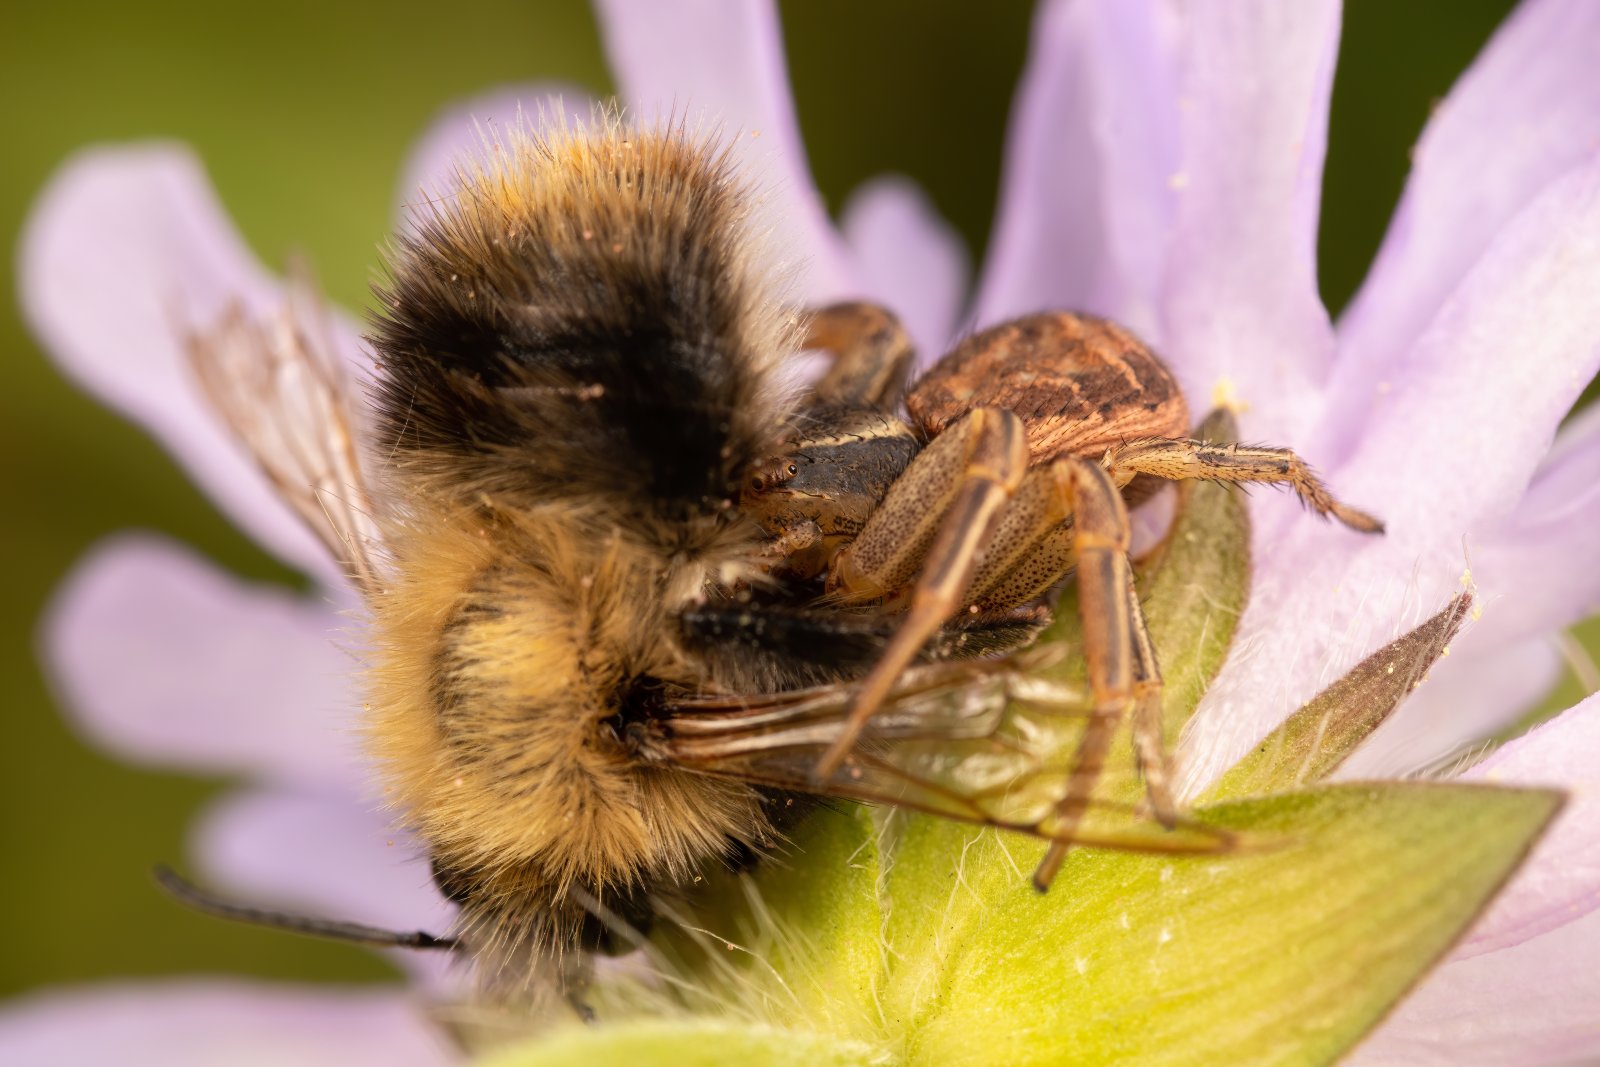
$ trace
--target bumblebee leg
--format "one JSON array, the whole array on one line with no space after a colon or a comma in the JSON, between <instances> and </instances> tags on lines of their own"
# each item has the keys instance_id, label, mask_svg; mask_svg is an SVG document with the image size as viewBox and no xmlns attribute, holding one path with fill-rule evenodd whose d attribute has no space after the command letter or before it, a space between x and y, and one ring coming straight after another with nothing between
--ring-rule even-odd
<instances>
[{"instance_id":1,"label":"bumblebee leg","mask_svg":"<svg viewBox=\"0 0 1600 1067\"><path fill-rule=\"evenodd\" d=\"M856 541L835 557L828 588L848 599L868 599L901 590L915 577L908 608L883 653L858 688L848 720L839 737L820 760L815 773L821 781L830 777L853 747L863 725L878 708L901 673L962 604L979 556L1002 510L1025 476L1029 458L1022 422L1011 412L980 407L933 441L895 483Z\"/></svg>"},{"instance_id":2,"label":"bumblebee leg","mask_svg":"<svg viewBox=\"0 0 1600 1067\"><path fill-rule=\"evenodd\" d=\"M1073 540L1085 658L1094 708L1073 758L1066 791L1056 810L1055 840L1034 874L1034 885L1042 891L1050 885L1064 860L1070 838L1086 813L1116 727L1136 697L1135 679L1145 671L1138 645L1148 643L1147 637L1134 638L1134 625L1144 628L1134 595L1129 552L1131 533L1126 509L1115 481L1102 467L1077 459L1062 459L1048 469L1068 500L1073 514Z\"/></svg>"},{"instance_id":3,"label":"bumblebee leg","mask_svg":"<svg viewBox=\"0 0 1600 1067\"><path fill-rule=\"evenodd\" d=\"M560 964L560 988L567 1006L579 1022L585 1025L593 1025L598 1017L587 998L593 974L593 965L589 958L581 953L568 953Z\"/></svg>"},{"instance_id":4,"label":"bumblebee leg","mask_svg":"<svg viewBox=\"0 0 1600 1067\"><path fill-rule=\"evenodd\" d=\"M885 410L896 408L905 394L915 354L912 343L899 319L885 308L871 303L852 302L832 305L811 312L805 347L830 351L835 358L828 371L812 388L817 402Z\"/></svg>"},{"instance_id":5,"label":"bumblebee leg","mask_svg":"<svg viewBox=\"0 0 1600 1067\"><path fill-rule=\"evenodd\" d=\"M713 668L713 675L738 692L769 693L832 683L867 672L873 666L893 632L897 619L875 613L857 614L834 611L803 610L767 605L709 604L692 608L678 617L680 633L685 645Z\"/></svg>"},{"instance_id":6,"label":"bumblebee leg","mask_svg":"<svg viewBox=\"0 0 1600 1067\"><path fill-rule=\"evenodd\" d=\"M1210 443L1188 439L1148 439L1125 444L1108 453L1106 464L1124 482L1134 474L1147 474L1170 480L1195 479L1232 482L1264 482L1290 486L1313 511L1336 519L1356 531L1381 534L1384 524L1376 518L1340 502L1291 449Z\"/></svg>"}]
</instances>

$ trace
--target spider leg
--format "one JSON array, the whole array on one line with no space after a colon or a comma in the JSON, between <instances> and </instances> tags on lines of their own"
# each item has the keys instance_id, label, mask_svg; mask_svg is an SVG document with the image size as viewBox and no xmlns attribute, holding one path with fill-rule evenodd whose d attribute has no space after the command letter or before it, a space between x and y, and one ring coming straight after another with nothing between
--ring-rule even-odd
<instances>
[{"instance_id":1,"label":"spider leg","mask_svg":"<svg viewBox=\"0 0 1600 1067\"><path fill-rule=\"evenodd\" d=\"M1023 425L1013 413L980 407L934 440L895 483L858 538L835 558L828 588L848 599L869 599L902 590L912 581L909 606L883 653L858 688L846 725L817 765L816 777L827 780L851 751L864 724L880 706L898 678L963 603L979 557L1007 503L1026 475L1029 458Z\"/></svg>"},{"instance_id":2,"label":"spider leg","mask_svg":"<svg viewBox=\"0 0 1600 1067\"><path fill-rule=\"evenodd\" d=\"M905 392L915 355L909 336L896 315L879 305L849 301L811 311L805 348L828 350L835 358L828 370L812 387L816 400L823 404L890 410L898 406Z\"/></svg>"},{"instance_id":3,"label":"spider leg","mask_svg":"<svg viewBox=\"0 0 1600 1067\"><path fill-rule=\"evenodd\" d=\"M1093 708L1073 761L1067 792L1057 812L1058 827L1070 834L1088 808L1118 723L1130 706L1134 749L1156 819L1169 827L1176 819L1169 760L1162 737L1162 678L1134 585L1128 551L1130 532L1125 503L1111 473L1087 461L1068 459L1031 471L1000 518L968 591L968 599L983 612L1031 602L1077 567ZM1046 870L1043 885L1055 874Z\"/></svg>"},{"instance_id":4,"label":"spider leg","mask_svg":"<svg viewBox=\"0 0 1600 1067\"><path fill-rule=\"evenodd\" d=\"M1174 777L1171 754L1163 736L1162 678L1155 652L1134 583L1130 581L1127 588L1130 637L1134 651L1132 737L1138 767L1144 780L1152 812L1158 821L1170 829L1177 823L1177 806L1171 790L1171 783Z\"/></svg>"},{"instance_id":5,"label":"spider leg","mask_svg":"<svg viewBox=\"0 0 1600 1067\"><path fill-rule=\"evenodd\" d=\"M1116 729L1131 705L1154 704L1157 729L1154 745L1159 750L1159 675L1134 591L1129 551L1131 534L1127 511L1115 480L1103 467L1080 459L1065 457L1046 469L1070 507L1080 615L1093 710L1073 757L1065 794L1057 805L1055 841L1047 851L1032 880L1042 892L1058 873L1069 846L1066 842L1086 814ZM1147 741L1149 710L1141 713ZM1160 769L1162 800L1169 801Z\"/></svg>"},{"instance_id":6,"label":"spider leg","mask_svg":"<svg viewBox=\"0 0 1600 1067\"><path fill-rule=\"evenodd\" d=\"M1010 609L1034 602L1074 568L1074 549L1070 491L1061 484L1062 476L1053 465L1032 468L1002 513L988 542L967 591L967 600L977 614Z\"/></svg>"},{"instance_id":7,"label":"spider leg","mask_svg":"<svg viewBox=\"0 0 1600 1067\"><path fill-rule=\"evenodd\" d=\"M1259 481L1290 486L1313 511L1336 519L1357 532L1382 533L1382 521L1337 500L1303 460L1290 449L1213 443L1189 439L1144 439L1122 445L1109 451L1104 464L1124 483L1136 474L1147 474L1170 480L1197 479L1232 482Z\"/></svg>"}]
</instances>

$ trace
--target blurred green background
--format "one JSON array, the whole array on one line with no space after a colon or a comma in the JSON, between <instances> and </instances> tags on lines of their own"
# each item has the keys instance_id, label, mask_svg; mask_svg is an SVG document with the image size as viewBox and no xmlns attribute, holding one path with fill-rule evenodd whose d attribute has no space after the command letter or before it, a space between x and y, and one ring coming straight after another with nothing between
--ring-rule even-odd
<instances>
[{"instance_id":1,"label":"blurred green background","mask_svg":"<svg viewBox=\"0 0 1600 1067\"><path fill-rule=\"evenodd\" d=\"M610 84L585 0L457 0L445 6L404 0L367 9L302 1L245 7L175 0L135 5L99 3L14 5L0 20L0 246L12 250L30 201L62 158L84 143L162 137L195 145L239 227L268 264L304 251L334 300L359 308L390 216L395 180L408 146L441 106L504 82L559 78L606 93ZM228 526L140 431L81 396L59 378L25 332L10 298L0 302L0 345L7 366L0 398L0 473L8 506L1 533L9 578L0 648L7 767L0 775L0 914L7 916L0 993L87 979L203 971L330 979L380 979L388 968L360 950L213 922L174 907L152 889L146 873L152 860L182 857L186 821L222 783L129 769L82 746L60 720L33 661L36 618L55 584L90 543L128 525L164 531L250 579L298 581ZM857 183L884 170L914 175L976 251L986 240L1009 101L1023 59L1031 5L1015 0L981 6L959 3L797 0L782 7L792 78L816 178L834 208ZM1347 300L1377 244L1406 170L1407 151L1431 108L1511 6L1508 0L1352 0L1335 96L1322 241L1324 292L1334 308ZM0 260L0 289L14 294L13 255ZM1555 701L1578 695L1570 681Z\"/></svg>"}]
</instances>

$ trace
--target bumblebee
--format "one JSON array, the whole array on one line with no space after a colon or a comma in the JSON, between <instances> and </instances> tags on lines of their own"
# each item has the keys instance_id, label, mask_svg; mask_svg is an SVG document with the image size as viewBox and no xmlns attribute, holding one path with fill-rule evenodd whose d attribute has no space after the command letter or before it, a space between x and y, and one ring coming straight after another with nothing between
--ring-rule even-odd
<instances>
[{"instance_id":1,"label":"bumblebee","mask_svg":"<svg viewBox=\"0 0 1600 1067\"><path fill-rule=\"evenodd\" d=\"M390 804L426 846L436 883L462 916L453 938L384 942L449 945L470 954L487 986L560 985L588 952L625 946L650 921L656 899L689 885L706 864L742 863L772 848L811 794L879 801L1034 834L1054 843L1035 881L1044 888L1069 843L1191 851L1227 848L1227 834L1184 826L1166 789L1166 754L1150 721L1161 683L1128 569L1127 507L1154 477L1286 482L1319 510L1366 530L1377 522L1336 502L1292 453L1191 442L1181 395L1160 361L1126 331L1088 316L1048 313L974 335L907 390L913 352L893 315L865 304L794 314L753 256L749 198L726 151L675 128L640 132L604 115L588 131L515 135L473 164L395 240L371 335L372 373L354 375L317 339L315 298L301 285L277 324L236 311L192 334L190 349L202 385L282 493L343 563L369 610L369 740ZM1083 822L1113 724L1130 711L1155 813L1179 831L1097 829ZM1019 652L1049 617L1042 598L1072 571L1079 574L1090 692L1053 690L1031 671L1047 653ZM1091 724L1068 755L1041 752L1026 713L1069 707ZM833 353L829 373L808 389L788 384L788 356L804 347ZM965 753L1008 762L1005 788L980 790L960 770Z\"/></svg>"}]
</instances>

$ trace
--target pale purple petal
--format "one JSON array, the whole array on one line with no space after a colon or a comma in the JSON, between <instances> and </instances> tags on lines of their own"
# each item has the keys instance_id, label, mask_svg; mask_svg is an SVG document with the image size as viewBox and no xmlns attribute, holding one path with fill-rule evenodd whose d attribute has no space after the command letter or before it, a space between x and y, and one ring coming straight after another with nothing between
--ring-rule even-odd
<instances>
[{"instance_id":1,"label":"pale purple petal","mask_svg":"<svg viewBox=\"0 0 1600 1067\"><path fill-rule=\"evenodd\" d=\"M8 1002L0 1010L0 1061L11 1067L80 1067L91 1064L143 1067L216 1067L220 1065L294 1065L298 1067L348 1067L352 1064L384 1064L393 1067L432 1067L460 1062L437 1029L426 1022L420 1007L393 990L290 986L217 979L109 985L38 993Z\"/></svg>"},{"instance_id":2,"label":"pale purple petal","mask_svg":"<svg viewBox=\"0 0 1600 1067\"><path fill-rule=\"evenodd\" d=\"M1515 511L1473 548L1473 569L1485 586L1504 591L1501 599L1486 610L1486 621L1502 641L1573 624L1600 612L1600 453L1600 407L1592 407L1564 428Z\"/></svg>"},{"instance_id":3,"label":"pale purple petal","mask_svg":"<svg viewBox=\"0 0 1600 1067\"><path fill-rule=\"evenodd\" d=\"M1514 591L1469 575L1471 534L1495 529L1520 499L1561 418L1600 363L1600 284L1600 166L1598 161L1556 183L1498 237L1414 347L1408 379L1394 383L1351 462L1329 477L1336 493L1386 519L1389 531L1381 538L1363 537L1311 518L1270 516L1258 526L1259 567L1234 654L1201 706L1191 729L1190 774L1207 781L1277 721L1364 655L1438 609L1468 576L1489 608Z\"/></svg>"},{"instance_id":4,"label":"pale purple petal","mask_svg":"<svg viewBox=\"0 0 1600 1067\"><path fill-rule=\"evenodd\" d=\"M1600 611L1600 419L1600 410L1595 408L1565 427L1513 512L1468 548L1472 576L1484 595L1479 605L1482 617L1454 642L1455 656L1437 665L1432 677L1344 768L1344 776L1404 774L1431 764L1511 724L1548 693L1563 668L1553 632Z\"/></svg>"},{"instance_id":5,"label":"pale purple petal","mask_svg":"<svg viewBox=\"0 0 1600 1067\"><path fill-rule=\"evenodd\" d=\"M1600 161L1600 157L1550 186L1498 236L1408 352L1403 377L1397 377L1371 415L1360 444L1337 478L1342 492L1376 509L1394 529L1480 530L1512 513L1553 440L1560 422L1600 364L1600 216Z\"/></svg>"},{"instance_id":6,"label":"pale purple petal","mask_svg":"<svg viewBox=\"0 0 1600 1067\"><path fill-rule=\"evenodd\" d=\"M206 876L233 895L269 905L398 930L448 933L454 915L433 885L426 851L414 838L394 827L392 817L348 796L328 796L282 790L256 790L230 793L213 802L193 831L192 845Z\"/></svg>"},{"instance_id":7,"label":"pale purple petal","mask_svg":"<svg viewBox=\"0 0 1600 1067\"><path fill-rule=\"evenodd\" d=\"M1576 494L1600 479L1600 405L1590 405L1574 415L1565 423L1531 483L1524 503L1542 511L1557 511Z\"/></svg>"},{"instance_id":8,"label":"pale purple petal","mask_svg":"<svg viewBox=\"0 0 1600 1067\"><path fill-rule=\"evenodd\" d=\"M425 202L429 197L453 186L457 166L464 160L483 157L487 145L497 144L508 132L522 128L533 129L587 122L593 114L596 99L585 90L559 83L542 82L502 87L455 104L440 113L414 146L403 169L397 197L401 216L409 205Z\"/></svg>"},{"instance_id":9,"label":"pale purple petal","mask_svg":"<svg viewBox=\"0 0 1600 1067\"><path fill-rule=\"evenodd\" d=\"M1545 785L1567 790L1566 806L1504 893L1497 899L1454 956L1462 958L1513 946L1565 925L1600 907L1600 694L1596 694L1528 734L1509 743L1466 772L1462 779L1502 785Z\"/></svg>"},{"instance_id":10,"label":"pale purple petal","mask_svg":"<svg viewBox=\"0 0 1600 1067\"><path fill-rule=\"evenodd\" d=\"M771 235L775 264L798 273L798 299L814 304L863 295L860 280L812 182L789 89L777 10L768 0L686 0L671 4L648 0L598 0L596 8L602 36L619 91L637 121L649 122L679 115L693 128L718 129L734 143L744 171L759 195L760 228Z\"/></svg>"},{"instance_id":11,"label":"pale purple petal","mask_svg":"<svg viewBox=\"0 0 1600 1067\"><path fill-rule=\"evenodd\" d=\"M1515 722L1549 695L1563 674L1564 662L1552 635L1541 635L1510 644L1495 641L1485 622L1473 624L1451 643L1449 655L1434 666L1425 680L1398 711L1340 768L1337 777L1343 780L1402 777L1433 767L1470 751L1473 746Z\"/></svg>"},{"instance_id":12,"label":"pale purple petal","mask_svg":"<svg viewBox=\"0 0 1600 1067\"><path fill-rule=\"evenodd\" d=\"M238 772L300 782L358 786L361 763L352 715L360 705L352 681L356 660L336 646L352 623L325 603L272 586L251 586L229 577L176 544L145 535L120 535L91 550L59 589L42 625L43 658L65 710L92 741L138 763L215 774Z\"/></svg>"},{"instance_id":13,"label":"pale purple petal","mask_svg":"<svg viewBox=\"0 0 1600 1067\"><path fill-rule=\"evenodd\" d=\"M862 274L866 289L900 316L917 346L924 363L945 353L954 334L967 279L967 256L959 236L937 213L920 188L908 179L887 176L870 182L854 191L842 211L841 229Z\"/></svg>"},{"instance_id":14,"label":"pale purple petal","mask_svg":"<svg viewBox=\"0 0 1600 1067\"><path fill-rule=\"evenodd\" d=\"M192 846L207 880L237 899L294 912L405 932L422 931L439 937L452 931L454 911L433 886L426 849L372 804L344 795L318 795L281 789L229 793L213 803L193 830ZM387 955L430 990L444 997L458 993L465 974L449 952L396 949Z\"/></svg>"},{"instance_id":15,"label":"pale purple petal","mask_svg":"<svg viewBox=\"0 0 1600 1067\"><path fill-rule=\"evenodd\" d=\"M1045 308L1084 310L1117 318L1156 345L1161 342L1156 308L1176 201L1172 181L1178 170L1177 17L1169 6L1111 0L1054 0L1041 6L1034 22L1029 55L1010 125L998 212L975 306L974 321L978 327Z\"/></svg>"},{"instance_id":16,"label":"pale purple petal","mask_svg":"<svg viewBox=\"0 0 1600 1067\"><path fill-rule=\"evenodd\" d=\"M184 329L209 327L233 300L264 314L278 306L279 286L260 266L231 225L197 161L184 149L170 144L91 149L74 157L58 171L37 201L23 233L18 269L22 307L31 328L62 368L82 386L150 431L234 522L283 559L333 586L344 581L328 552L279 500L263 476L203 403L182 351ZM360 342L347 322L330 323L336 345L354 360Z\"/></svg>"},{"instance_id":17,"label":"pale purple petal","mask_svg":"<svg viewBox=\"0 0 1600 1067\"><path fill-rule=\"evenodd\" d=\"M1600 1060L1600 913L1595 913L1514 948L1442 965L1382 1023L1345 1064L1351 1067L1571 1067Z\"/></svg>"},{"instance_id":18,"label":"pale purple petal","mask_svg":"<svg viewBox=\"0 0 1600 1067\"><path fill-rule=\"evenodd\" d=\"M1326 428L1329 453L1342 457L1356 444L1369 407L1381 398L1382 385L1402 370L1404 353L1501 229L1548 184L1600 150L1600 80L1593 65L1600 52L1600 7L1587 0L1527 0L1521 3L1435 111L1414 153L1412 170L1402 202L1367 281L1339 324L1341 344Z\"/></svg>"},{"instance_id":19,"label":"pale purple petal","mask_svg":"<svg viewBox=\"0 0 1600 1067\"><path fill-rule=\"evenodd\" d=\"M1183 8L1180 107L1181 156L1173 183L1179 191L1162 317L1161 344L1196 408L1230 397L1246 405L1241 422L1248 436L1290 445L1300 444L1332 349L1332 332L1318 292L1315 268L1318 214L1329 102L1338 42L1340 10L1336 0L1284 4L1277 0L1226 0Z\"/></svg>"}]
</instances>

